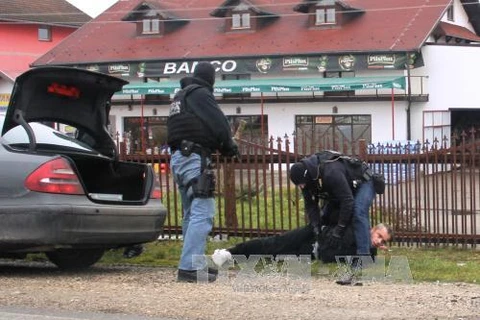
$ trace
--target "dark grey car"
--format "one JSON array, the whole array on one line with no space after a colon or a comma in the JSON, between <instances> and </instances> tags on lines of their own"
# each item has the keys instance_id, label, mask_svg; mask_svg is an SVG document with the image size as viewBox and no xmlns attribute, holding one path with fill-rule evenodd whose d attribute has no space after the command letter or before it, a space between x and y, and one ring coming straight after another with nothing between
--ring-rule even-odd
<instances>
[{"instance_id":1,"label":"dark grey car","mask_svg":"<svg viewBox=\"0 0 480 320\"><path fill-rule=\"evenodd\" d=\"M29 70L17 78L5 117L0 139L0 257L23 257L28 253L44 252L52 262L61 268L84 268L96 263L107 249L124 247L156 240L160 234L167 212L161 201L158 180L151 166L145 164L119 161L114 141L107 130L111 96L127 82L118 78L75 68L55 67L43 67ZM67 126L75 129L75 137L62 133L38 122Z\"/></svg>"}]
</instances>

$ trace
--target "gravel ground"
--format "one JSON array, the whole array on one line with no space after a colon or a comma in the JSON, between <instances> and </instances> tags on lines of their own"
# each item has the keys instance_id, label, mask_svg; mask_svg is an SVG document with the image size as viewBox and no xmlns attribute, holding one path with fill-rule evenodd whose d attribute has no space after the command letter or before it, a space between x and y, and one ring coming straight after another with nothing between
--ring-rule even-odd
<instances>
[{"instance_id":1,"label":"gravel ground","mask_svg":"<svg viewBox=\"0 0 480 320\"><path fill-rule=\"evenodd\" d=\"M23 263L0 260L0 306L23 306L67 310L101 312L164 317L175 319L206 319L210 320L263 319L386 319L480 319L480 285L452 283L395 283L367 282L362 286L338 286L331 278L289 279L284 276L261 275L245 278L231 271L221 272L217 282L209 284L195 284L177 283L175 269L167 268L152 268L128 266L108 267L96 266L86 271L74 273L61 271L46 263Z\"/></svg>"}]
</instances>

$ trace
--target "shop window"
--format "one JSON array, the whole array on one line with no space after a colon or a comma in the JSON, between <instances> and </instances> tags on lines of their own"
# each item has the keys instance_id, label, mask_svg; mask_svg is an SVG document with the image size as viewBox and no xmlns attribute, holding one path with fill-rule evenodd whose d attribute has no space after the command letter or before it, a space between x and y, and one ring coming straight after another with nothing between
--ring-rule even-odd
<instances>
[{"instance_id":1,"label":"shop window","mask_svg":"<svg viewBox=\"0 0 480 320\"><path fill-rule=\"evenodd\" d=\"M423 111L423 134L422 141L429 141L432 147L435 140L440 142L435 146L439 148L443 147L443 143L446 142L449 148L451 142L450 137L454 137L459 138L454 142L458 145L462 138L462 131L464 130L469 131L474 125L477 118L474 113L466 112L466 113L453 109L448 110L441 110ZM447 140L443 141L446 136Z\"/></svg>"},{"instance_id":2,"label":"shop window","mask_svg":"<svg viewBox=\"0 0 480 320\"><path fill-rule=\"evenodd\" d=\"M164 116L151 116L147 117L124 117L124 140L126 144L127 154L158 154L168 152L167 139L167 125L166 125L168 117Z\"/></svg>"},{"instance_id":3,"label":"shop window","mask_svg":"<svg viewBox=\"0 0 480 320\"><path fill-rule=\"evenodd\" d=\"M245 121L246 124L244 129L241 134L241 139L251 141L258 143L262 143L268 139L268 115L228 115L227 118L231 126L232 132L236 132L241 122Z\"/></svg>"},{"instance_id":4,"label":"shop window","mask_svg":"<svg viewBox=\"0 0 480 320\"><path fill-rule=\"evenodd\" d=\"M127 154L160 154L169 152L167 142L167 121L168 117L162 116L150 116L146 117L127 117L123 118L124 128L123 138L126 145ZM231 116L226 116L231 126L232 132L236 132L242 120L246 122L244 129L241 134L241 138L249 141L262 142L268 139L268 115L235 115Z\"/></svg>"},{"instance_id":5,"label":"shop window","mask_svg":"<svg viewBox=\"0 0 480 320\"><path fill-rule=\"evenodd\" d=\"M317 152L321 149L332 149L342 151L346 150L357 155L359 151L358 147L360 139L364 139L368 145L371 141L371 115L333 115L329 114L323 115L299 115L295 117L296 147L300 154L309 154Z\"/></svg>"}]
</instances>

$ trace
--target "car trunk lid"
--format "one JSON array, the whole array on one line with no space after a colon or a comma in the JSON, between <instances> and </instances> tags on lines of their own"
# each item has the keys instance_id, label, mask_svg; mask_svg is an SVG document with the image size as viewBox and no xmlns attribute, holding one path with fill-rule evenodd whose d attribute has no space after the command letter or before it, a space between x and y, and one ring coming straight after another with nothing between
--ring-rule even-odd
<instances>
[{"instance_id":1,"label":"car trunk lid","mask_svg":"<svg viewBox=\"0 0 480 320\"><path fill-rule=\"evenodd\" d=\"M118 91L128 82L118 78L103 74L75 68L65 67L39 67L30 70L17 77L13 90L1 135L23 122L57 122L71 125L79 129L82 134L87 135L94 140L93 147L99 152L112 158L115 154L115 144L107 129L110 107L110 101L113 94Z\"/></svg>"}]
</instances>

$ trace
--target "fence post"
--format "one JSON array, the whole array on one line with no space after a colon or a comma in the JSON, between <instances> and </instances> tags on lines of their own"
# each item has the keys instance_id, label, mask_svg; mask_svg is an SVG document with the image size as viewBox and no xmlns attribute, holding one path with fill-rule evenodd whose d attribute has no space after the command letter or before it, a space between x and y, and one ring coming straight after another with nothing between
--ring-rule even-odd
<instances>
[{"instance_id":1,"label":"fence post","mask_svg":"<svg viewBox=\"0 0 480 320\"><path fill-rule=\"evenodd\" d=\"M226 227L231 228L238 228L238 220L236 210L236 201L235 178L235 162L232 160L226 160L224 164L224 186L225 208L225 221Z\"/></svg>"},{"instance_id":2,"label":"fence post","mask_svg":"<svg viewBox=\"0 0 480 320\"><path fill-rule=\"evenodd\" d=\"M366 140L364 139L359 139L359 158L365 160L367 156L367 149Z\"/></svg>"},{"instance_id":3,"label":"fence post","mask_svg":"<svg viewBox=\"0 0 480 320\"><path fill-rule=\"evenodd\" d=\"M119 157L121 160L125 160L126 158L127 150L126 145L127 144L123 141L119 143Z\"/></svg>"}]
</instances>

